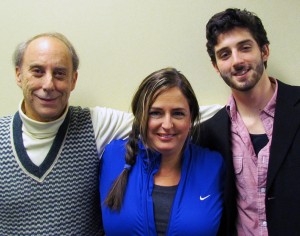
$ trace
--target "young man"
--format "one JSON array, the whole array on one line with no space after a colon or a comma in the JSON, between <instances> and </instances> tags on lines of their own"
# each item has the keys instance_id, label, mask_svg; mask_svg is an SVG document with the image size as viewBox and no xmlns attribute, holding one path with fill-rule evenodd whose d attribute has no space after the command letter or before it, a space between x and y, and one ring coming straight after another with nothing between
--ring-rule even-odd
<instances>
[{"instance_id":1,"label":"young man","mask_svg":"<svg viewBox=\"0 0 300 236\"><path fill-rule=\"evenodd\" d=\"M254 14L245 10L233 9L228 9L213 16L206 25L207 49L213 65L217 72L231 89L232 93L227 105L210 119L202 124L200 144L221 152L226 161L227 171L225 190L225 205L224 216L220 233L230 235L278 235L300 235L300 181L300 87L287 85L276 79L268 76L266 69L269 52L269 43L266 32L260 19Z\"/></svg>"}]
</instances>

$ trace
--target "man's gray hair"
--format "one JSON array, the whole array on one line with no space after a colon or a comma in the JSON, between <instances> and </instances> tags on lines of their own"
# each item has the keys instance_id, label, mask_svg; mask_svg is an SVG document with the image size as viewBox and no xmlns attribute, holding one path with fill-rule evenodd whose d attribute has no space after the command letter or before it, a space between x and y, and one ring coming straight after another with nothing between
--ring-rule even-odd
<instances>
[{"instance_id":1,"label":"man's gray hair","mask_svg":"<svg viewBox=\"0 0 300 236\"><path fill-rule=\"evenodd\" d=\"M55 32L51 33L52 32L48 33L45 33L39 34L31 38L26 41L19 44L16 48L13 55L13 61L15 68L19 67L20 68L22 66L24 54L29 44L36 39L43 37L52 37L57 39L64 43L67 47L70 53L72 58L73 70L74 72L78 70L79 64L79 58L75 49L71 43L63 34Z\"/></svg>"}]
</instances>

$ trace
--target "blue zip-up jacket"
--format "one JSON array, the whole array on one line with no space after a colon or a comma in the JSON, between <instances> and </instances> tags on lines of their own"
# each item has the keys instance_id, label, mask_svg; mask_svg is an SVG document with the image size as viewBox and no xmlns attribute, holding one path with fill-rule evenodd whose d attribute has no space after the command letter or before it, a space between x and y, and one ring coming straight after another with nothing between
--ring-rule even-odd
<instances>
[{"instance_id":1,"label":"blue zip-up jacket","mask_svg":"<svg viewBox=\"0 0 300 236\"><path fill-rule=\"evenodd\" d=\"M222 213L223 195L224 163L223 159L219 153L188 143L183 153L182 162L181 177L172 206L166 235L196 235L207 236L216 235ZM101 162L100 181L99 185L100 193L102 215L104 230L107 236L114 235L130 236L135 235L156 235L156 231L154 217L154 210L152 198L152 192L154 184L154 174L158 171L161 157L159 153L155 153L148 150L148 154L140 142L139 147L139 152L136 161L129 174L127 187L120 212L110 210L104 203L104 201L113 182L123 170L125 162L125 151L126 140L116 140L106 146Z\"/></svg>"}]
</instances>

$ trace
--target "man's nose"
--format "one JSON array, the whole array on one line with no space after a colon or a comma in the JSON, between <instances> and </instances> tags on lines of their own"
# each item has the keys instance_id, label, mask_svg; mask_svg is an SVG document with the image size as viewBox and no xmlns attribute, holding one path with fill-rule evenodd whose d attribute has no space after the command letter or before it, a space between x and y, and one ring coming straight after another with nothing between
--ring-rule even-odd
<instances>
[{"instance_id":1,"label":"man's nose","mask_svg":"<svg viewBox=\"0 0 300 236\"><path fill-rule=\"evenodd\" d=\"M44 90L48 90L50 91L54 90L54 88L53 77L51 73L47 73L43 79L43 88Z\"/></svg>"},{"instance_id":2,"label":"man's nose","mask_svg":"<svg viewBox=\"0 0 300 236\"><path fill-rule=\"evenodd\" d=\"M238 52L233 52L232 55L232 62L233 66L238 65L240 64L244 61L242 55Z\"/></svg>"}]
</instances>

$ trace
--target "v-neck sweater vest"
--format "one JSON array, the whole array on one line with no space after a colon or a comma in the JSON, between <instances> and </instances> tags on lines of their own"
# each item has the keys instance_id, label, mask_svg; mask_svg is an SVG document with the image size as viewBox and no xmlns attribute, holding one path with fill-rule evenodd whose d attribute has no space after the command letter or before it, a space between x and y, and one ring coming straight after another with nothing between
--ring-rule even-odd
<instances>
[{"instance_id":1,"label":"v-neck sweater vest","mask_svg":"<svg viewBox=\"0 0 300 236\"><path fill-rule=\"evenodd\" d=\"M0 235L95 235L100 228L100 222L98 192L98 166L99 160L96 147L93 127L89 109L82 109L78 107L70 107L68 117L61 127L43 164L38 167L26 159L26 152L22 142L21 127L22 123L18 113L13 117L9 116L0 119L0 189Z\"/></svg>"}]
</instances>

